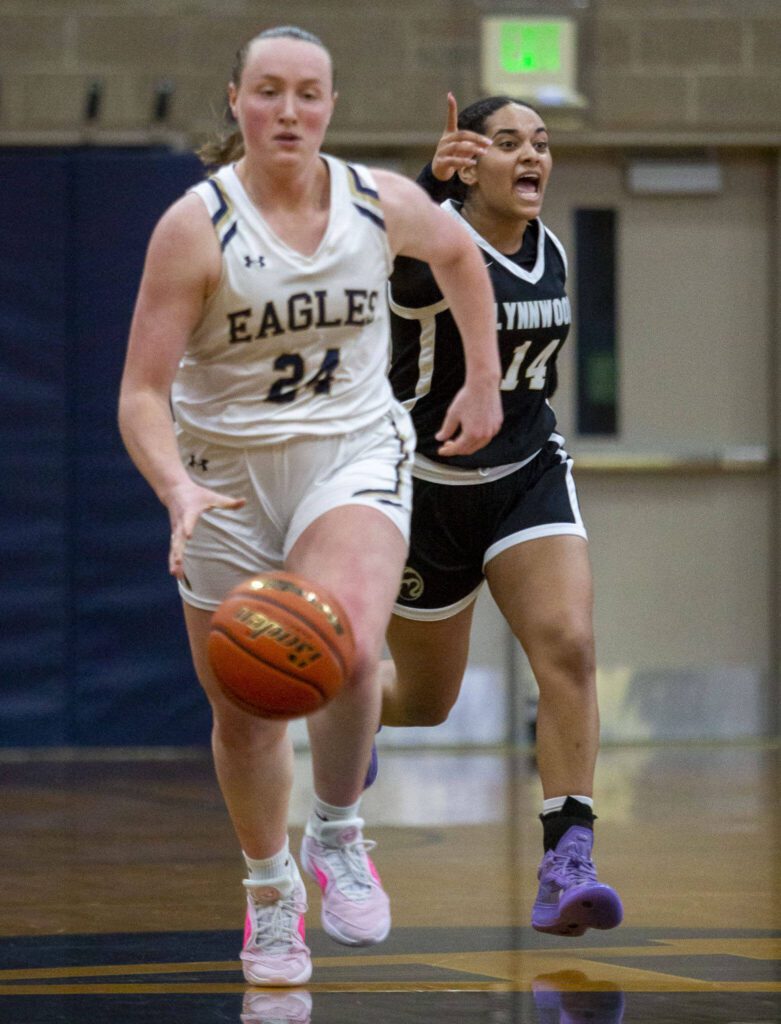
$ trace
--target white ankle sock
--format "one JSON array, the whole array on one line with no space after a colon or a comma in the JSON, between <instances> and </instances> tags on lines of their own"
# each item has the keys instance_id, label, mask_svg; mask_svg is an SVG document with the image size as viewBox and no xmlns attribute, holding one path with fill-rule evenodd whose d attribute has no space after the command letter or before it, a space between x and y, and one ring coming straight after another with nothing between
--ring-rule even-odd
<instances>
[{"instance_id":1,"label":"white ankle sock","mask_svg":"<svg viewBox=\"0 0 781 1024\"><path fill-rule=\"evenodd\" d=\"M314 836L319 836L321 827L324 823L345 821L354 819L359 816L360 800L354 804L346 807L341 807L329 804L323 801L315 795L314 804L308 820L307 831Z\"/></svg>"},{"instance_id":2,"label":"white ankle sock","mask_svg":"<svg viewBox=\"0 0 781 1024\"><path fill-rule=\"evenodd\" d=\"M261 859L253 859L243 853L248 872L249 879L256 882L270 882L292 877L291 860L289 849L289 839L286 839L284 847L279 853L269 858Z\"/></svg>"},{"instance_id":3,"label":"white ankle sock","mask_svg":"<svg viewBox=\"0 0 781 1024\"><path fill-rule=\"evenodd\" d=\"M543 800L542 815L562 810L568 796L561 796ZM587 806L593 810L593 798L581 795L571 794L567 794L573 799Z\"/></svg>"}]
</instances>

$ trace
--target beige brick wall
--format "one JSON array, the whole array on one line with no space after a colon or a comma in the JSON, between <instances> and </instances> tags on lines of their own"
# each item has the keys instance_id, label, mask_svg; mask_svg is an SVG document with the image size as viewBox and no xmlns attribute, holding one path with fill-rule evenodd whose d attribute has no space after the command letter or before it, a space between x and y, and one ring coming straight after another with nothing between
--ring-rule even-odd
<instances>
[{"instance_id":1,"label":"beige brick wall","mask_svg":"<svg viewBox=\"0 0 781 1024\"><path fill-rule=\"evenodd\" d=\"M155 83L171 79L176 89L168 125L188 140L199 141L215 124L237 45L263 27L293 22L320 34L334 54L341 97L332 130L350 136L416 138L440 130L445 92L452 88L463 104L480 95L479 26L483 14L572 13L578 20L581 42L581 86L589 105L572 126L587 131L774 133L781 131L781 0L583 0L398 0L386 5L357 0L153 0L0 0L0 141L26 133L80 131L86 94L90 81L101 80L105 92L97 131L132 134L149 128Z\"/></svg>"},{"instance_id":2,"label":"beige brick wall","mask_svg":"<svg viewBox=\"0 0 781 1024\"><path fill-rule=\"evenodd\" d=\"M748 130L778 132L781 127L781 7L779 0L659 0L651 5L640 0L603 0L593 6L596 44L592 52L594 125L606 129L672 129L695 131L744 132Z\"/></svg>"}]
</instances>

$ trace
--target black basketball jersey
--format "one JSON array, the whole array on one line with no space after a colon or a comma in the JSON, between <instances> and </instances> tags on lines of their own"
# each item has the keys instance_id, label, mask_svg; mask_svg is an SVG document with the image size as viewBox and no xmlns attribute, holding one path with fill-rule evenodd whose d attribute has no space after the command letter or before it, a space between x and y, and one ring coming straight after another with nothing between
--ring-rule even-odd
<instances>
[{"instance_id":1,"label":"black basketball jersey","mask_svg":"<svg viewBox=\"0 0 781 1024\"><path fill-rule=\"evenodd\" d=\"M559 240L537 219L527 226L521 251L510 257L497 251L460 216L458 204L449 199L441 205L467 227L483 254L494 289L502 375L501 390L504 419L499 433L486 446L469 456L443 457L436 453L441 443L435 437L451 401L464 382L465 366L461 340L455 322L427 264L404 257L397 258L390 284L392 350L390 378L394 393L412 415L418 438L417 450L431 460L465 468L490 467L521 462L543 447L556 425L555 415L547 399L555 388L555 359L570 330L571 310L565 289L567 269L566 256Z\"/></svg>"}]
</instances>

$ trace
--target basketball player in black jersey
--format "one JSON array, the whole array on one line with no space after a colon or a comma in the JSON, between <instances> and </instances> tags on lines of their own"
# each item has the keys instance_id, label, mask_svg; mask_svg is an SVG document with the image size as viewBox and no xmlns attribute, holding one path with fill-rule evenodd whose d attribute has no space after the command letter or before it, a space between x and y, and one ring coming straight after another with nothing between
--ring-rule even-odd
<instances>
[{"instance_id":1,"label":"basketball player in black jersey","mask_svg":"<svg viewBox=\"0 0 781 1024\"><path fill-rule=\"evenodd\" d=\"M546 126L536 109L503 96L474 103L458 116L455 99L449 94L447 125L432 161L417 179L435 200L468 227L486 262L495 292L497 333L502 369L503 426L490 443L470 456L446 457L435 435L446 407L463 382L464 362L458 330L428 266L413 259L397 258L390 288L393 339L391 380L395 393L411 412L417 433L411 549L387 639L393 660L382 662L383 724L394 726L434 725L444 721L457 698L467 662L474 602L484 578L501 612L525 650L538 683L537 758L543 793L544 852L531 924L540 931L578 937L590 927L611 929L624 915L617 892L598 881L591 857L594 819L592 790L599 731L592 618L592 579L586 538L568 457L549 400L556 385L556 357L568 334L571 317L566 291L566 257L562 246L539 218L552 163Z\"/></svg>"}]
</instances>

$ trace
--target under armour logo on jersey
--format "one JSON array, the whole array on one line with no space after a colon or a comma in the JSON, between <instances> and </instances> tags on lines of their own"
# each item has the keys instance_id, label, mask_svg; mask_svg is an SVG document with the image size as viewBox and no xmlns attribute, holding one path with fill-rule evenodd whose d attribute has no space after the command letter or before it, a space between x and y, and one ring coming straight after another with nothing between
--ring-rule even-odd
<instances>
[{"instance_id":1,"label":"under armour logo on jersey","mask_svg":"<svg viewBox=\"0 0 781 1024\"><path fill-rule=\"evenodd\" d=\"M245 254L244 259L245 267L249 268L256 266L263 269L266 265L266 259L264 256L260 255L255 258Z\"/></svg>"},{"instance_id":2,"label":"under armour logo on jersey","mask_svg":"<svg viewBox=\"0 0 781 1024\"><path fill-rule=\"evenodd\" d=\"M188 467L199 468L204 472L206 472L209 459L206 458L198 459L197 460L194 453L191 453L190 458L188 463Z\"/></svg>"}]
</instances>

